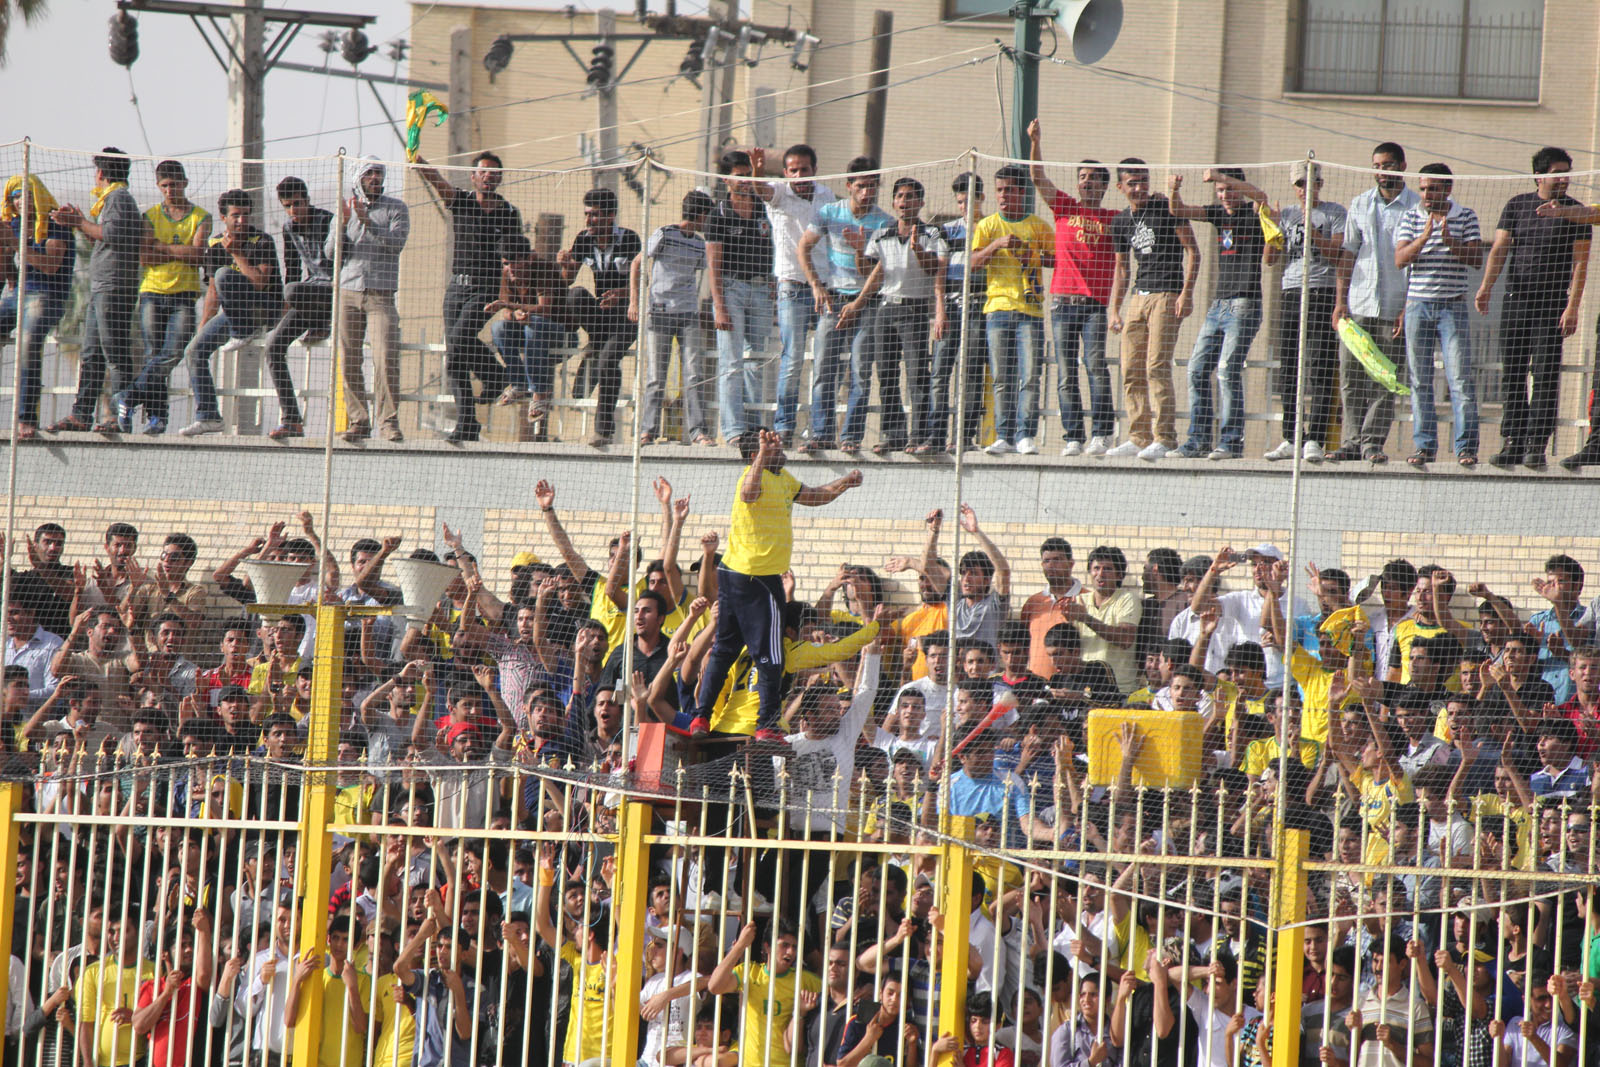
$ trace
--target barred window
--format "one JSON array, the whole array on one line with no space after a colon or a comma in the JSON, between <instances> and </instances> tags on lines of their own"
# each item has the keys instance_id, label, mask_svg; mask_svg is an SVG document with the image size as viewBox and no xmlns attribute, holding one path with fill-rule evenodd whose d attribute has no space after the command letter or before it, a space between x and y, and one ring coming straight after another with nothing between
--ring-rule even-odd
<instances>
[{"instance_id":1,"label":"barred window","mask_svg":"<svg viewBox=\"0 0 1600 1067\"><path fill-rule=\"evenodd\" d=\"M1292 82L1300 92L1470 99L1537 100L1539 96L1544 0L1302 0L1298 66Z\"/></svg>"}]
</instances>

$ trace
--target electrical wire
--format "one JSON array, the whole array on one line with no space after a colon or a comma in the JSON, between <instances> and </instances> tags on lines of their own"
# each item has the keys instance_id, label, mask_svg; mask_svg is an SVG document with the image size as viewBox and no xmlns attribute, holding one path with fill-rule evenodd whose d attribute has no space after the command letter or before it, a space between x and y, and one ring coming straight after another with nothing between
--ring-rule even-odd
<instances>
[{"instance_id":1,"label":"electrical wire","mask_svg":"<svg viewBox=\"0 0 1600 1067\"><path fill-rule=\"evenodd\" d=\"M147 131L140 104L133 80L131 66L124 68L127 75L128 84L130 95L130 102L133 106L139 127L147 152L153 155L153 148Z\"/></svg>"}]
</instances>

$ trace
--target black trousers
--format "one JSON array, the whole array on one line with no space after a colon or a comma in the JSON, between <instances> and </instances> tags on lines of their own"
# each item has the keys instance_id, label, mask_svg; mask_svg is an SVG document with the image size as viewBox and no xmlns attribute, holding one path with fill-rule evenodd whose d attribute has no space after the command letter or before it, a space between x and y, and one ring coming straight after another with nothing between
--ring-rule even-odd
<instances>
[{"instance_id":1,"label":"black trousers","mask_svg":"<svg viewBox=\"0 0 1600 1067\"><path fill-rule=\"evenodd\" d=\"M1552 300L1548 294L1508 294L1503 304L1500 325L1503 400L1502 439L1508 445L1525 452L1542 452L1546 449L1555 430L1558 410L1560 368L1564 340L1559 329L1564 300Z\"/></svg>"},{"instance_id":2,"label":"black trousers","mask_svg":"<svg viewBox=\"0 0 1600 1067\"><path fill-rule=\"evenodd\" d=\"M332 306L332 287L327 282L295 282L285 286L284 297L289 308L267 336L266 361L280 407L280 421L288 423L301 421L293 379L288 367L287 352L292 343L308 332L325 332L329 330Z\"/></svg>"},{"instance_id":3,"label":"black trousers","mask_svg":"<svg viewBox=\"0 0 1600 1067\"><path fill-rule=\"evenodd\" d=\"M445 293L443 312L446 335L445 371L458 408L458 430L476 433L480 427L475 406L481 402L493 402L506 385L507 371L498 357L478 336L491 316L483 308L497 297L484 284L466 284L453 279ZM484 383L481 399L473 394L472 377L476 376Z\"/></svg>"}]
</instances>

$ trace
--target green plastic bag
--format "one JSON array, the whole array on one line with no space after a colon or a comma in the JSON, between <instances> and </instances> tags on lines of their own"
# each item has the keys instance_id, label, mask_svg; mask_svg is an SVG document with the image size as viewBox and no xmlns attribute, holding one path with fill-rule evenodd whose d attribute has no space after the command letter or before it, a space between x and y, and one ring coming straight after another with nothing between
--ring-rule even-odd
<instances>
[{"instance_id":1,"label":"green plastic bag","mask_svg":"<svg viewBox=\"0 0 1600 1067\"><path fill-rule=\"evenodd\" d=\"M1345 317L1339 322L1338 331L1342 343L1372 378L1394 394L1401 396L1409 396L1412 390L1398 379L1395 365L1381 350L1371 336L1350 317Z\"/></svg>"}]
</instances>

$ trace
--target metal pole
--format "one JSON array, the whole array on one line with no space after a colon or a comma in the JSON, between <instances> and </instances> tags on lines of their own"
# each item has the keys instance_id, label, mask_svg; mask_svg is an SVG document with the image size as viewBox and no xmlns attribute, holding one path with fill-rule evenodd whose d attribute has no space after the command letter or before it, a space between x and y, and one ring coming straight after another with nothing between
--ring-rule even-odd
<instances>
[{"instance_id":1,"label":"metal pole","mask_svg":"<svg viewBox=\"0 0 1600 1067\"><path fill-rule=\"evenodd\" d=\"M617 136L618 112L615 88L615 67L613 63L606 68L611 72L610 80L596 86L597 117L596 142L598 149L594 184L616 191L619 176L612 166L617 158ZM596 47L613 47L612 37L616 29L616 14L611 8L603 8L595 12Z\"/></svg>"},{"instance_id":2,"label":"metal pole","mask_svg":"<svg viewBox=\"0 0 1600 1067\"><path fill-rule=\"evenodd\" d=\"M633 711L633 671L635 647L634 613L638 597L638 570L640 526L639 518L642 472L642 452L640 415L643 392L643 368L648 355L648 298L640 300L641 312L635 344L633 395L634 422L631 449L630 543L628 547L628 578L621 689L628 697L622 700L621 734L625 765L631 748L630 742L637 724ZM641 229L646 241L650 238L652 169L647 158L643 171L644 188ZM650 271L647 264L641 270L641 282L648 297ZM615 170L605 171L615 183ZM669 988L673 976L668 975Z\"/></svg>"},{"instance_id":3,"label":"metal pole","mask_svg":"<svg viewBox=\"0 0 1600 1067\"><path fill-rule=\"evenodd\" d=\"M27 343L27 321L26 282L30 228L33 224L32 212L37 209L32 201L31 178L31 140L24 139L22 147L22 190L17 258L16 354L13 379L12 410L8 456L5 545L14 546L17 497L17 478L22 377ZM12 589L12 571L8 558L0 573L0 648L9 640L9 619L5 609L9 607Z\"/></svg>"}]
</instances>

